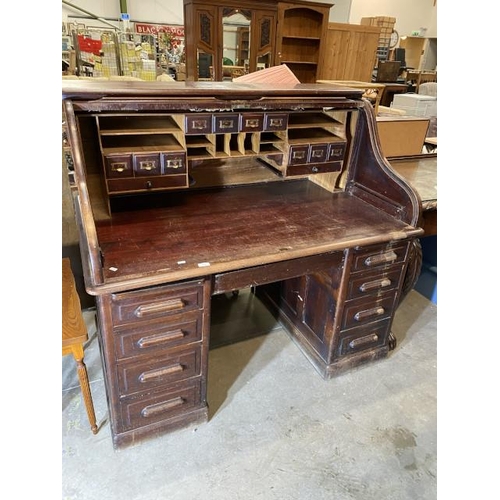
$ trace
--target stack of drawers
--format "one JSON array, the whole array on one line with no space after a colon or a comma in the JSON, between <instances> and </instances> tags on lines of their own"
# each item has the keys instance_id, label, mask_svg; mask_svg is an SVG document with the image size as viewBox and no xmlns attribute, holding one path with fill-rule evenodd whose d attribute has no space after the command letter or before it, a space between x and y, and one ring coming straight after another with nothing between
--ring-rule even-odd
<instances>
[{"instance_id":1,"label":"stack of drawers","mask_svg":"<svg viewBox=\"0 0 500 500\"><path fill-rule=\"evenodd\" d=\"M408 248L408 242L403 242L359 248L354 249L350 275L347 287L347 293L342 316L337 354L341 356L356 353L371 348L381 347L387 343L390 330L392 316L397 304L398 293L403 277L404 265Z\"/></svg>"},{"instance_id":2,"label":"stack of drawers","mask_svg":"<svg viewBox=\"0 0 500 500\"><path fill-rule=\"evenodd\" d=\"M206 420L206 374L208 347L209 295L208 282L201 280L179 284L162 286L135 291L113 294L110 303L113 326L112 341L114 345L113 369L107 371L108 386L113 388L111 395L111 407L115 413L116 427L114 431L119 440L128 433L128 440L133 440L135 434L141 434L141 429L150 431L152 427L174 427L180 422L199 421Z\"/></svg>"}]
</instances>

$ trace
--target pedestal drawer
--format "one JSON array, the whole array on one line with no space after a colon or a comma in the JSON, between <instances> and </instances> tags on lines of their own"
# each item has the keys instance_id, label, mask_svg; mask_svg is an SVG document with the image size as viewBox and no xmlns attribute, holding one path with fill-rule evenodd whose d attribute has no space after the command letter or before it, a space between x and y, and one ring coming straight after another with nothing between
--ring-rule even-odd
<instances>
[{"instance_id":1,"label":"pedestal drawer","mask_svg":"<svg viewBox=\"0 0 500 500\"><path fill-rule=\"evenodd\" d=\"M342 319L341 328L346 329L355 327L390 317L394 309L395 294L392 290L379 296L371 297L364 297L357 299L350 300L345 303Z\"/></svg>"},{"instance_id":2,"label":"pedestal drawer","mask_svg":"<svg viewBox=\"0 0 500 500\"><path fill-rule=\"evenodd\" d=\"M163 318L149 322L139 329L133 326L119 329L115 329L115 353L118 360L130 357L146 355L155 355L167 349L194 342L200 341L202 337L202 313L197 310L187 313L170 317L167 323Z\"/></svg>"},{"instance_id":3,"label":"pedestal drawer","mask_svg":"<svg viewBox=\"0 0 500 500\"><path fill-rule=\"evenodd\" d=\"M354 251L353 270L357 271L362 270L367 270L395 264L401 264L405 259L408 246L407 242L390 245L380 245L362 248Z\"/></svg>"},{"instance_id":4,"label":"pedestal drawer","mask_svg":"<svg viewBox=\"0 0 500 500\"><path fill-rule=\"evenodd\" d=\"M347 299L370 295L378 295L391 290L395 290L399 287L403 266L394 266L382 272L378 270L370 273L357 273L351 276L348 287Z\"/></svg>"},{"instance_id":5,"label":"pedestal drawer","mask_svg":"<svg viewBox=\"0 0 500 500\"><path fill-rule=\"evenodd\" d=\"M201 379L196 379L173 386L163 391L155 393L150 393L147 397L134 399L125 399L120 402L120 408L124 430L141 427L174 417L182 413L186 413L200 405L202 403L201 392Z\"/></svg>"},{"instance_id":6,"label":"pedestal drawer","mask_svg":"<svg viewBox=\"0 0 500 500\"><path fill-rule=\"evenodd\" d=\"M134 322L148 321L152 319L173 315L203 308L203 286L201 281L197 281L176 285L168 285L142 290L113 294L112 297L112 303L113 321L116 326Z\"/></svg>"},{"instance_id":7,"label":"pedestal drawer","mask_svg":"<svg viewBox=\"0 0 500 500\"><path fill-rule=\"evenodd\" d=\"M119 363L117 367L119 390L121 396L128 395L142 391L155 389L179 381L199 375L201 367L201 347L192 347L187 350L179 350L160 357L149 358L140 362L136 360Z\"/></svg>"},{"instance_id":8,"label":"pedestal drawer","mask_svg":"<svg viewBox=\"0 0 500 500\"><path fill-rule=\"evenodd\" d=\"M362 327L350 329L342 333L339 349L339 354L344 355L359 352L368 349L382 346L386 343L390 328L390 319L386 319L381 321L369 324Z\"/></svg>"}]
</instances>

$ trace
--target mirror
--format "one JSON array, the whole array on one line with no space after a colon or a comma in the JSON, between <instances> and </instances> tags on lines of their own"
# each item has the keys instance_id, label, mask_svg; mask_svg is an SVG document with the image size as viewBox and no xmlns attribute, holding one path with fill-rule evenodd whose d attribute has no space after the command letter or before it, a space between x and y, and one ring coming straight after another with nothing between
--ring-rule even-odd
<instances>
[{"instance_id":1,"label":"mirror","mask_svg":"<svg viewBox=\"0 0 500 500\"><path fill-rule=\"evenodd\" d=\"M250 56L251 16L251 11L246 9L228 8L224 8L222 20L223 28L222 78L222 80L230 80L249 72Z\"/></svg>"}]
</instances>

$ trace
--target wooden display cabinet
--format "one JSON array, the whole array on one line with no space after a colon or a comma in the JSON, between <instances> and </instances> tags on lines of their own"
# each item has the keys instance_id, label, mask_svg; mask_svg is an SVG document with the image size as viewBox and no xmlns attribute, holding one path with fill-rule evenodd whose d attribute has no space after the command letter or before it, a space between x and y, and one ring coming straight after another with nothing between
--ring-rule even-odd
<instances>
[{"instance_id":1,"label":"wooden display cabinet","mask_svg":"<svg viewBox=\"0 0 500 500\"><path fill-rule=\"evenodd\" d=\"M250 73L262 68L285 63L302 83L314 83L318 77L322 62L320 56L324 46L331 4L327 4L298 0L294 2L282 2L274 0L243 0L236 2L232 0L184 0L184 7L187 81L209 79L222 82L225 75L223 66L225 40L223 26L234 18L235 27L239 22L248 24L238 28L240 35L238 65L245 65L246 71ZM231 72L226 67L226 74Z\"/></svg>"},{"instance_id":2,"label":"wooden display cabinet","mask_svg":"<svg viewBox=\"0 0 500 500\"><path fill-rule=\"evenodd\" d=\"M329 12L332 5L306 1L308 2L278 2L278 23L276 43L276 64L286 64L297 77L301 83L315 83L321 72L321 54L324 49L328 26Z\"/></svg>"},{"instance_id":3,"label":"wooden display cabinet","mask_svg":"<svg viewBox=\"0 0 500 500\"><path fill-rule=\"evenodd\" d=\"M63 83L63 104L76 179L74 201L86 291L96 299L99 340L113 445L120 447L208 420L207 382L213 296L250 288L278 317L292 339L325 379L386 355L395 347L391 327L396 309L419 275L418 238L422 233L420 199L412 187L394 172L380 150L373 108L362 96L362 90L315 84L280 87L198 82L111 82L70 80ZM285 391L294 389L279 381Z\"/></svg>"}]
</instances>

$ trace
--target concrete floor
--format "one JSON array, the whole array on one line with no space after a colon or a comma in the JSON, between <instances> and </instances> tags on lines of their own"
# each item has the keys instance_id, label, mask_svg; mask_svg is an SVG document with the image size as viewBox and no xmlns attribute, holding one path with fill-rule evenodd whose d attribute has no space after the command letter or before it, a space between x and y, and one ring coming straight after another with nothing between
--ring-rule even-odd
<instances>
[{"instance_id":1,"label":"concrete floor","mask_svg":"<svg viewBox=\"0 0 500 500\"><path fill-rule=\"evenodd\" d=\"M92 310L84 311L91 337L85 351L99 431L97 435L91 434L71 355L62 358L62 499L67 500L257 500L363 500L429 500L437 497L437 417L436 384L437 306L413 289L398 309L393 327L398 344L388 357L327 381L323 380L283 330L258 303L250 305L257 324L270 333L210 350L208 397L211 415L208 423L182 430L117 451L113 449L107 417L107 407ZM258 300L240 296L237 300Z\"/></svg>"}]
</instances>

